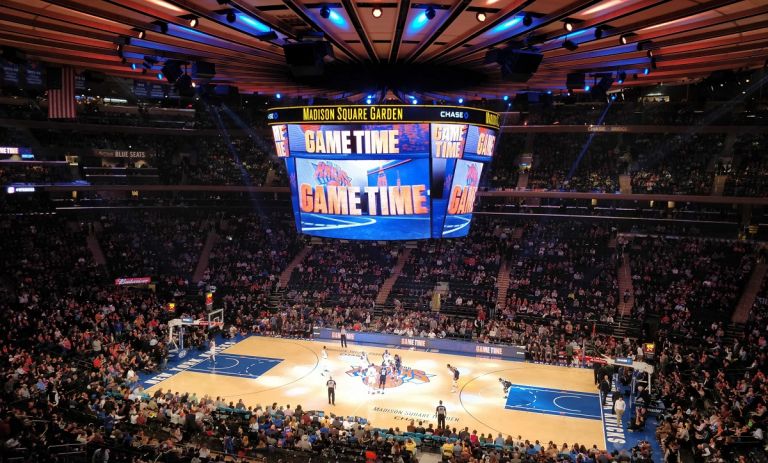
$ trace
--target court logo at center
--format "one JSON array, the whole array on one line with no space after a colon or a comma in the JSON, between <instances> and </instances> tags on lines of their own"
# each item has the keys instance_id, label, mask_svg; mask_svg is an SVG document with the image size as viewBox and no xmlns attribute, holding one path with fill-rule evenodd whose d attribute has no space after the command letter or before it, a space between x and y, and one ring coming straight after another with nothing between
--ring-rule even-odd
<instances>
[{"instance_id":1,"label":"court logo at center","mask_svg":"<svg viewBox=\"0 0 768 463\"><path fill-rule=\"evenodd\" d=\"M403 366L399 372L393 371L388 374L386 379L385 388L391 388L398 387L406 383L413 384L425 384L430 382L430 378L435 376L424 371ZM375 387L379 385L379 377L382 366L375 366L376 372L376 376L370 379L374 383L369 385L369 380L366 375L367 369L360 366L352 366L346 373L347 375L360 378L364 384Z\"/></svg>"}]
</instances>

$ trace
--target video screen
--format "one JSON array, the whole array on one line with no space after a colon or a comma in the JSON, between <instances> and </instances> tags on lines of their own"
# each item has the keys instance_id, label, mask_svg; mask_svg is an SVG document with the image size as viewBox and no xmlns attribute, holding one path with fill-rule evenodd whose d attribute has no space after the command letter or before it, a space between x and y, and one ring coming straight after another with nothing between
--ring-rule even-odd
<instances>
[{"instance_id":1,"label":"video screen","mask_svg":"<svg viewBox=\"0 0 768 463\"><path fill-rule=\"evenodd\" d=\"M430 216L428 192L429 159L323 160L296 158L296 169L300 215L300 231L307 234L332 238L347 238L363 240L399 240L422 239L430 237Z\"/></svg>"},{"instance_id":2,"label":"video screen","mask_svg":"<svg viewBox=\"0 0 768 463\"><path fill-rule=\"evenodd\" d=\"M377 110L373 107L352 107L344 109L290 108L297 117L314 118L311 123L292 123L277 110L269 114L277 155L285 159L297 229L302 233L320 237L357 240L411 240L433 238L457 238L468 235L484 163L491 161L498 131L492 127L476 125L471 121L497 120L483 113L450 111L440 107L425 107ZM417 111L409 123L356 123L336 119L342 115L363 119L382 115L397 116L406 122L410 111ZM444 121L426 122L432 113L437 119L460 116L471 123Z\"/></svg>"}]
</instances>

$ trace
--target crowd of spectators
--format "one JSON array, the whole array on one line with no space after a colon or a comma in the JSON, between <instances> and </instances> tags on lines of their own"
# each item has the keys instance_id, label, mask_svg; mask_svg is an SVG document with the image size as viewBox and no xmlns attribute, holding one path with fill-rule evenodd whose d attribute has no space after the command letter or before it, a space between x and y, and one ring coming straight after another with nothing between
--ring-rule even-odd
<instances>
[{"instance_id":1,"label":"crowd of spectators","mask_svg":"<svg viewBox=\"0 0 768 463\"><path fill-rule=\"evenodd\" d=\"M284 301L299 304L325 305L355 308L373 307L375 299L382 284L390 275L401 247L395 243L389 244L373 244L356 242L342 243L326 243L311 246L309 252L293 271L284 293Z\"/></svg>"},{"instance_id":2,"label":"crowd of spectators","mask_svg":"<svg viewBox=\"0 0 768 463\"><path fill-rule=\"evenodd\" d=\"M496 281L500 264L506 252L506 236L502 227L492 220L482 217L474 217L468 238L445 240L427 240L418 242L405 263L399 277L393 287L388 300L396 309L403 308L411 310L429 310L437 304L436 295L439 294L439 306L442 311L454 314L467 314L474 315L479 309L487 312L494 306ZM445 287L441 288L441 283L446 283Z\"/></svg>"},{"instance_id":3,"label":"crowd of spectators","mask_svg":"<svg viewBox=\"0 0 768 463\"><path fill-rule=\"evenodd\" d=\"M248 407L181 391L157 393L150 397L135 387L136 372L161 370L167 358L165 322L173 316L203 316L182 298L172 314L162 292L114 287L104 269L95 264L85 241L89 223L53 216L3 218L0 227L4 232L1 305L9 316L2 337L4 381L1 431L6 452L46 452L51 445L84 444L90 451L100 448L144 462L171 452L178 461L213 461L219 452L237 455L277 452L309 452L316 456L358 456L367 451L409 461L411 446L441 444L458 457L540 461L566 457L572 461L644 461L639 446L634 455L605 455L600 451L503 438L504 445L466 430L432 434L428 443L408 430L378 430L362 420L340 417L335 420L288 406ZM496 311L481 303L472 316L410 310L402 305L389 312L376 312L364 287L383 280L398 256L396 247L316 243L302 262L290 289L298 299L284 300L276 313L267 300L279 274L302 245L290 230L290 216L211 214L212 229L218 236L203 284L216 286L232 309L228 322L244 333L305 335L312 325L431 337L450 337L525 345L532 361L571 365L582 361L583 345L591 345L592 354L639 355L641 339L617 338L594 327L612 319L618 294L610 274L613 251L603 254L613 236L611 230L590 223L481 221L470 237L437 253L417 250L414 254L426 269L453 269L449 282L475 279L482 274L476 265L467 266L465 259L471 254L483 257L477 261L523 267L541 276L511 275L516 282L505 305ZM657 434L667 455L689 449L703 462L724 461L737 444L762 442L765 425L765 360L764 309L754 312L756 324L735 339L726 341L722 324L699 323L701 313L732 303L737 273L748 272L751 249L745 244L697 239L673 240L635 238L625 252L647 251L641 274L664 268L667 274L649 274L649 281L669 284L635 283L640 305L655 301L661 315L687 312L680 318L689 330L667 329L663 318L658 339L660 372L653 396L666 406ZM116 245L107 262L133 262L144 271L144 256L128 259L124 256L136 240L162 253L161 260L199 251L204 220L194 214L175 217L142 213L119 218L106 216L93 222L110 228L98 237ZM187 339L192 349L204 345L206 335L191 329ZM181 267L158 266L156 272L175 277ZM191 241L175 242L177 236L195 236ZM643 410L630 419L643 422ZM348 291L348 283L358 283L357 291ZM194 259L182 259L186 271ZM531 288L518 284L530 277ZM674 292L687 285L695 291ZM714 299L714 290L727 296ZM680 307L660 302L670 299Z\"/></svg>"},{"instance_id":4,"label":"crowd of spectators","mask_svg":"<svg viewBox=\"0 0 768 463\"><path fill-rule=\"evenodd\" d=\"M753 267L755 259L754 249L749 243L726 240L712 240L701 238L654 236L633 238L627 247L631 255L632 277L635 296L634 317L642 321L649 313L658 316L663 330L689 335L693 321L708 322L712 321L721 322L732 313Z\"/></svg>"},{"instance_id":5,"label":"crowd of spectators","mask_svg":"<svg viewBox=\"0 0 768 463\"><path fill-rule=\"evenodd\" d=\"M644 148L636 151L632 171L632 185L634 193L652 193L706 195L711 194L714 181L715 158L723 153L724 135L707 134L705 135L678 135L671 137L667 135L658 135L650 137L650 143L646 143Z\"/></svg>"},{"instance_id":6,"label":"crowd of spectators","mask_svg":"<svg viewBox=\"0 0 768 463\"><path fill-rule=\"evenodd\" d=\"M763 197L768 195L768 160L765 155L765 148L768 144L768 137L764 134L749 134L738 138L733 144L732 161L729 165L720 165L718 170L719 174L728 176L725 185L724 194L730 196L740 196Z\"/></svg>"},{"instance_id":7,"label":"crowd of spectators","mask_svg":"<svg viewBox=\"0 0 768 463\"><path fill-rule=\"evenodd\" d=\"M150 277L157 282L158 290L181 296L188 293L194 293L196 289L191 280L200 256L208 231L216 225L216 217L210 217L207 211L200 212L191 211L185 216L170 216L161 211L139 211L120 212L111 212L100 217L95 226L100 245L107 262L110 273L114 278L135 277Z\"/></svg>"},{"instance_id":8,"label":"crowd of spectators","mask_svg":"<svg viewBox=\"0 0 768 463\"><path fill-rule=\"evenodd\" d=\"M626 170L627 157L622 148L619 136L614 134L571 134L567 133L549 134L540 133L535 136L533 143L533 164L530 170L528 188L537 189L571 191L583 191L613 193L619 190L618 176Z\"/></svg>"}]
</instances>

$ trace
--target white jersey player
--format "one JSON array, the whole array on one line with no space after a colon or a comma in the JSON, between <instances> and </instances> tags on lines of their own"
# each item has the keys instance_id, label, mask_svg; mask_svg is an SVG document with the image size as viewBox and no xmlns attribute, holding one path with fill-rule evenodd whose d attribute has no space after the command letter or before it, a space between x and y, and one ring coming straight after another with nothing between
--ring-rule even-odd
<instances>
[{"instance_id":1,"label":"white jersey player","mask_svg":"<svg viewBox=\"0 0 768 463\"><path fill-rule=\"evenodd\" d=\"M368 387L368 394L372 394L376 393L377 373L376 367L372 364L370 364L366 372L366 383Z\"/></svg>"},{"instance_id":2,"label":"white jersey player","mask_svg":"<svg viewBox=\"0 0 768 463\"><path fill-rule=\"evenodd\" d=\"M326 349L326 346L323 346L321 353L321 376L325 376L326 373L330 374L329 364L328 353Z\"/></svg>"}]
</instances>

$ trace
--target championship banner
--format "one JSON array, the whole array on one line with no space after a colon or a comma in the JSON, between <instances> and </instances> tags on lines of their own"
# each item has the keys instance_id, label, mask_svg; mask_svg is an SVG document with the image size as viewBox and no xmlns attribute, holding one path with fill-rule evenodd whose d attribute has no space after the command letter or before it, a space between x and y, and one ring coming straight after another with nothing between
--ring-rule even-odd
<instances>
[{"instance_id":1,"label":"championship banner","mask_svg":"<svg viewBox=\"0 0 768 463\"><path fill-rule=\"evenodd\" d=\"M151 283L151 277L127 277L123 278L117 278L114 282L116 286L133 285L147 285Z\"/></svg>"},{"instance_id":2,"label":"championship banner","mask_svg":"<svg viewBox=\"0 0 768 463\"><path fill-rule=\"evenodd\" d=\"M3 82L5 85L18 87L20 84L20 67L19 65L6 60L0 60L2 64L3 78Z\"/></svg>"},{"instance_id":3,"label":"championship banner","mask_svg":"<svg viewBox=\"0 0 768 463\"><path fill-rule=\"evenodd\" d=\"M42 89L44 84L43 81L43 66L36 62L28 62L24 67L24 74L25 86L28 88L33 88Z\"/></svg>"}]
</instances>

